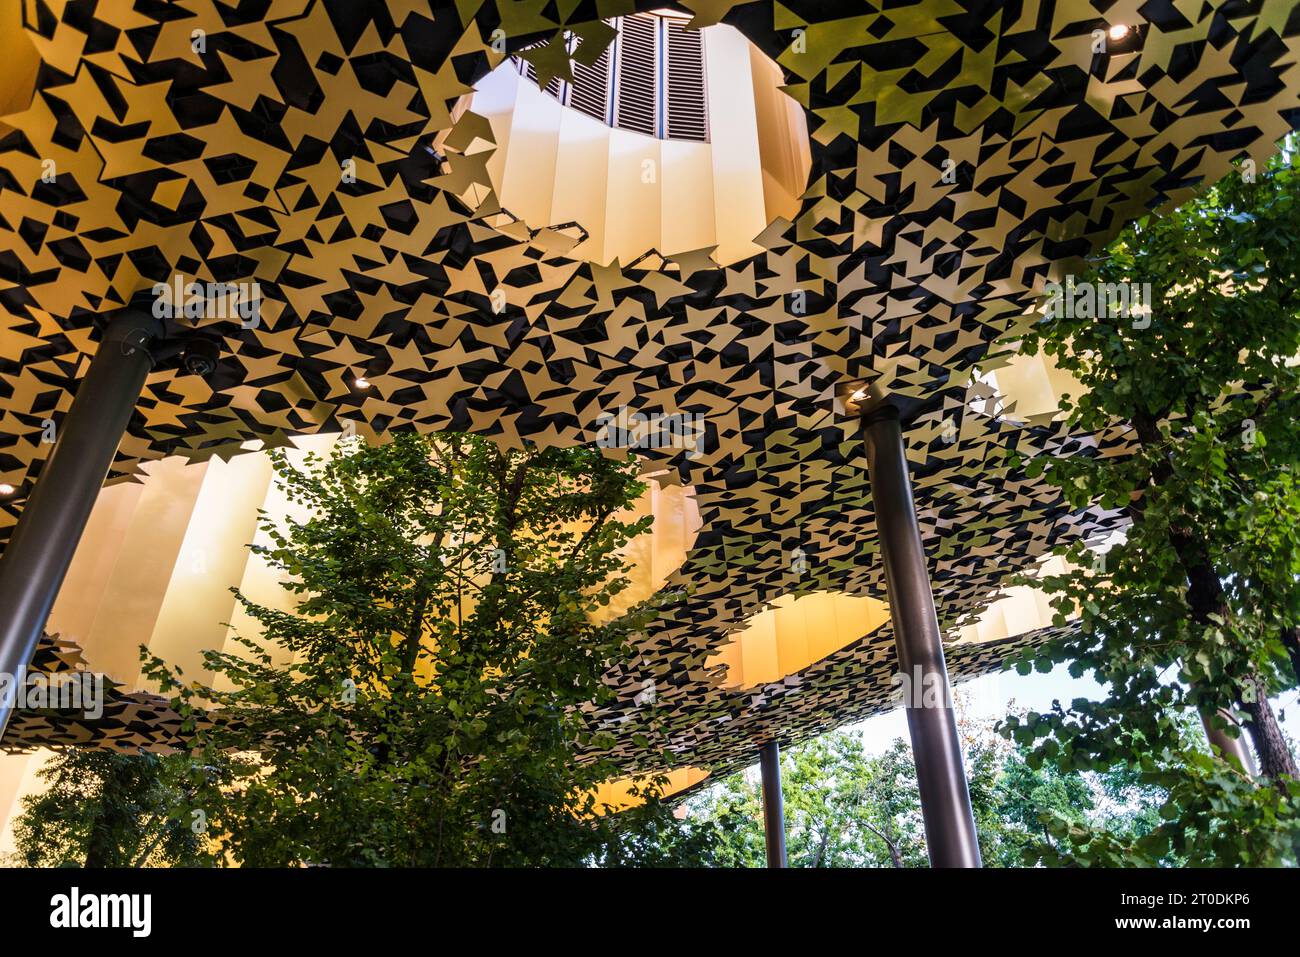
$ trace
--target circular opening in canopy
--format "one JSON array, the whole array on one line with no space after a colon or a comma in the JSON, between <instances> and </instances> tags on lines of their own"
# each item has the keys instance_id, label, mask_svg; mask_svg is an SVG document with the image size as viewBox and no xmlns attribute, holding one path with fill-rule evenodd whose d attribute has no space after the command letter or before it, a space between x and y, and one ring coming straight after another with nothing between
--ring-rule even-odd
<instances>
[{"instance_id":1,"label":"circular opening in canopy","mask_svg":"<svg viewBox=\"0 0 1300 957\"><path fill-rule=\"evenodd\" d=\"M707 251L717 265L729 265L762 251L755 239L776 221L794 219L808 181L811 157L803 108L782 91L782 71L735 29L720 25L694 30L686 17L664 13L646 13L606 19L603 40L569 35L558 54L547 45L527 48L508 58L476 85L468 110L488 121L496 147L485 165L504 222L519 221L531 230L552 229L573 237L571 256L605 265L616 261L625 268L655 255L667 257Z\"/></svg>"}]
</instances>

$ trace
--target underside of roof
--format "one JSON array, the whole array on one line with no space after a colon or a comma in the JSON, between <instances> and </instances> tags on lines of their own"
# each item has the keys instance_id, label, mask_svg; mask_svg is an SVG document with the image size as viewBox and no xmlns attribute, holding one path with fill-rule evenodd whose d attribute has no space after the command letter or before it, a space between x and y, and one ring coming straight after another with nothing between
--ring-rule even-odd
<instances>
[{"instance_id":1,"label":"underside of roof","mask_svg":"<svg viewBox=\"0 0 1300 957\"><path fill-rule=\"evenodd\" d=\"M644 448L647 469L692 486L703 522L696 544L666 587L678 593L647 638L641 664L613 677L624 697L599 719L616 723L652 678L669 748L681 765L724 768L748 760L758 739L796 740L887 707L894 653L888 624L780 683L735 691L706 663L739 627L779 597L823 591L885 597L862 438L837 398L847 386L875 385L903 407L907 453L942 626L950 633L1059 542L1113 528L1116 515L1070 510L1053 489L1008 464L1004 453L1124 454L1126 434L1072 435L1059 423L980 414L972 407L972 372L995 368L1032 315L1036 296L1136 216L1183 198L1245 157L1262 165L1300 116L1296 3L925 0L915 4L857 3L848 17L821 3L695 1L695 25L731 24L783 69L787 93L806 109L813 169L798 215L759 236L764 254L721 268L702 250L650 256L631 268L568 257L576 239L562 230L530 230L502 215L486 171L488 124L457 106L507 54L630 10L633 4L292 0L236 5L192 0L168 4L21 0L22 31L0 68L0 261L0 479L17 489L0 511L0 527L12 527L49 451L44 424L64 414L109 310L180 274L190 282L258 282L262 318L248 329L235 318L200 323L224 344L218 372L206 381L171 368L151 374L113 475L135 477L141 462L169 455L230 457L252 439L274 448L313 431L470 430L510 443L570 445L595 441L602 415L628 411L701 414L707 428L701 454ZM961 676L993 667L1032 636L949 649L950 670ZM17 715L5 744L39 743L38 725ZM1098 54L1095 32L1130 24L1130 39ZM618 750L633 768L642 758L629 738Z\"/></svg>"}]
</instances>

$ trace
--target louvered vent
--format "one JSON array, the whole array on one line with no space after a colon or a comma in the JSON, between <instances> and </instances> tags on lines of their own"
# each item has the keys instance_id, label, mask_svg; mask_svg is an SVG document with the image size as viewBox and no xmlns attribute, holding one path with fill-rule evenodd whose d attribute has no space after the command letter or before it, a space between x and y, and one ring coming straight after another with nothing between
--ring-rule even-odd
<instances>
[{"instance_id":1,"label":"louvered vent","mask_svg":"<svg viewBox=\"0 0 1300 957\"><path fill-rule=\"evenodd\" d=\"M534 85L538 85L538 76L535 66L526 60L518 59L521 75L527 77ZM563 100L562 81L557 77L553 77L545 88L545 92L554 97Z\"/></svg>"},{"instance_id":2,"label":"louvered vent","mask_svg":"<svg viewBox=\"0 0 1300 957\"><path fill-rule=\"evenodd\" d=\"M700 32L674 20L666 20L665 75L666 80L665 102L666 106L665 134L667 138L703 141L708 139L707 109L704 82L704 51Z\"/></svg>"},{"instance_id":3,"label":"louvered vent","mask_svg":"<svg viewBox=\"0 0 1300 957\"><path fill-rule=\"evenodd\" d=\"M621 18L618 42L618 64L614 126L653 136L658 135L657 83L658 77L658 18L640 15Z\"/></svg>"},{"instance_id":4,"label":"louvered vent","mask_svg":"<svg viewBox=\"0 0 1300 957\"><path fill-rule=\"evenodd\" d=\"M687 28L682 20L653 14L635 14L604 21L616 28L617 38L590 66L571 60L573 83L552 79L545 91L567 106L615 127L661 138L705 141L709 139L703 39L699 31ZM532 64L516 55L515 62L520 74L536 84L538 75ZM577 47L577 38L569 34L566 43L571 54Z\"/></svg>"},{"instance_id":5,"label":"louvered vent","mask_svg":"<svg viewBox=\"0 0 1300 957\"><path fill-rule=\"evenodd\" d=\"M613 43L601 53L594 64L590 66L574 61L572 67L574 82L570 88L568 104L573 108L585 114L608 124L610 120L610 88L612 53Z\"/></svg>"}]
</instances>

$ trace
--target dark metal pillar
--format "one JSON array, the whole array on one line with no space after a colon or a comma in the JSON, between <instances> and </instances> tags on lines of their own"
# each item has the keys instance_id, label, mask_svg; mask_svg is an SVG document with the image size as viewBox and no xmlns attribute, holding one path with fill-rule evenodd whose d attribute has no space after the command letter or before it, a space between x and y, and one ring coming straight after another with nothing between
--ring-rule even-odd
<instances>
[{"instance_id":1,"label":"dark metal pillar","mask_svg":"<svg viewBox=\"0 0 1300 957\"><path fill-rule=\"evenodd\" d=\"M771 868L785 868L787 864L780 772L779 744L774 740L763 745L760 749L760 764L764 813L767 866Z\"/></svg>"},{"instance_id":2,"label":"dark metal pillar","mask_svg":"<svg viewBox=\"0 0 1300 957\"><path fill-rule=\"evenodd\" d=\"M1249 776L1253 777L1257 775L1257 770L1250 750L1245 740L1244 731L1234 738L1230 736L1223 730L1215 726L1212 720L1215 712L1201 711L1202 723L1212 750L1218 752L1223 758L1236 761ZM1229 723L1233 722L1232 716L1221 710L1218 713L1221 718Z\"/></svg>"},{"instance_id":3,"label":"dark metal pillar","mask_svg":"<svg viewBox=\"0 0 1300 957\"><path fill-rule=\"evenodd\" d=\"M15 687L25 674L99 492L153 364L150 348L162 336L162 322L143 309L128 308L118 311L108 322L102 341L58 431L54 449L24 507L18 523L0 561L0 674L9 675ZM0 730L1 738L12 709L13 697L0 694Z\"/></svg>"},{"instance_id":4,"label":"dark metal pillar","mask_svg":"<svg viewBox=\"0 0 1300 957\"><path fill-rule=\"evenodd\" d=\"M931 864L935 867L980 867L981 861L939 629L913 498L898 413L892 405L880 405L862 414L871 486L906 709Z\"/></svg>"}]
</instances>

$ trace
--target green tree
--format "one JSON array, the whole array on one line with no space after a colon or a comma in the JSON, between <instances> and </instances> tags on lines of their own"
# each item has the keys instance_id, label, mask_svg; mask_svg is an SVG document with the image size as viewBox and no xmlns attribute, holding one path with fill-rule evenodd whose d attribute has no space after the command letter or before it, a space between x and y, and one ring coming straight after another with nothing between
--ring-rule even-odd
<instances>
[{"instance_id":1,"label":"green tree","mask_svg":"<svg viewBox=\"0 0 1300 957\"><path fill-rule=\"evenodd\" d=\"M691 820L706 822L716 828L718 837L714 861L718 866L732 868L753 868L766 866L766 857L761 789L757 781L756 772L735 772L688 798L685 803ZM783 783L783 801L787 790ZM783 752L782 761L784 768L785 756Z\"/></svg>"},{"instance_id":2,"label":"green tree","mask_svg":"<svg viewBox=\"0 0 1300 957\"><path fill-rule=\"evenodd\" d=\"M899 737L880 755L869 762L862 783L858 808L858 822L863 831L862 840L870 855L863 863L873 866L912 867L926 866L928 862L915 766L910 746Z\"/></svg>"},{"instance_id":3,"label":"green tree","mask_svg":"<svg viewBox=\"0 0 1300 957\"><path fill-rule=\"evenodd\" d=\"M1158 827L1166 793L1121 767L1098 773L1066 773L1025 748L1002 740L993 721L972 720L958 712L975 819L985 866L997 867L1077 865L1082 855L1100 850L1094 843L1100 834L1115 847L1136 841ZM788 863L792 867L924 867L928 862L914 764L909 745L899 737L878 755L867 755L859 732L836 731L783 752L782 781L786 818ZM691 818L711 823L717 845L715 861L727 866L760 867L765 865L761 789L752 769L729 776L686 801ZM1172 854L1160 863L1181 863Z\"/></svg>"},{"instance_id":4,"label":"green tree","mask_svg":"<svg viewBox=\"0 0 1300 957\"><path fill-rule=\"evenodd\" d=\"M1051 763L1032 767L1021 750L1017 749L1010 753L994 784L991 805L997 816L998 827L992 828L980 821L981 847L987 864L995 863L1008 866L1037 863L1056 845L1047 821L1051 817L1067 820L1080 827L1087 826L1089 812L1095 809L1092 790L1086 775L1064 774ZM996 834L996 840L989 840L990 834Z\"/></svg>"},{"instance_id":5,"label":"green tree","mask_svg":"<svg viewBox=\"0 0 1300 957\"><path fill-rule=\"evenodd\" d=\"M1008 732L1066 772L1127 766L1143 784L1168 792L1160 826L1130 841L1111 834L1073 835L1083 863L1152 863L1180 853L1191 863L1276 865L1294 859L1293 842L1300 833L1300 794L1296 763L1268 699L1297 684L1296 627L1300 620L1300 489L1297 484L1300 353L1300 176L1277 161L1257 176L1234 173L1169 215L1145 217L1124 230L1064 300L1076 308L1054 308L1026 337L1027 350L1042 349L1084 387L1065 407L1071 427L1089 432L1128 427L1132 454L1033 459L1029 474L1044 473L1074 507L1122 510L1129 522L1126 538L1100 557L1079 541L1062 550L1079 570L1045 579L1061 622L1077 610L1076 630L1036 655L1041 671L1068 660L1073 675L1091 672L1108 691L1103 701L1081 700L1008 722ZM1239 767L1205 754L1185 717L1221 709L1235 716L1228 733L1244 728L1259 758L1261 781L1251 781ZM1097 303L1094 292L1111 284L1151 283L1150 313Z\"/></svg>"},{"instance_id":6,"label":"green tree","mask_svg":"<svg viewBox=\"0 0 1300 957\"><path fill-rule=\"evenodd\" d=\"M193 807L205 820L215 857L249 865L610 865L696 858L707 851L707 833L682 830L647 781L648 807L627 815L599 815L593 788L620 771L602 755L614 738L586 718L591 706L611 698L604 676L612 666L632 660L634 639L652 611L646 606L607 621L598 615L628 584L621 547L648 528L650 517L628 522L619 517L642 491L633 459L613 460L590 448L501 450L491 440L458 434L429 438L404 433L379 446L345 439L325 459L310 456L302 468L273 452L279 482L310 517L267 529L272 544L253 550L285 575L297 609L287 613L238 596L260 633L240 636L240 652L208 652L204 661L214 680L194 681L152 658L149 672L171 691L195 738L195 755L211 773L196 776ZM653 735L652 707L619 733Z\"/></svg>"},{"instance_id":7,"label":"green tree","mask_svg":"<svg viewBox=\"0 0 1300 957\"><path fill-rule=\"evenodd\" d=\"M1105 842L1117 846L1129 845L1157 828L1161 822L1159 811L1168 802L1167 792L1145 781L1139 773L1119 764L1099 772L1069 773L1022 745L1009 752L995 783L995 825L979 828L986 862L1007 866L1072 866L1083 862L1092 850L1089 845L1099 837ZM1148 863L1176 865L1184 862L1178 855L1170 854Z\"/></svg>"},{"instance_id":8,"label":"green tree","mask_svg":"<svg viewBox=\"0 0 1300 957\"><path fill-rule=\"evenodd\" d=\"M907 803L908 784L906 767L900 775L882 767L864 751L860 735L855 732L830 732L781 753L782 796L785 822L787 859L789 867L889 866L889 847L902 848L907 831L907 851L913 851L911 828L892 819L891 810ZM735 867L761 867L766 865L762 791L756 768L731 775L686 802L691 817L713 823L719 835L718 864ZM875 806L883 796L888 807ZM914 800L914 779L910 789Z\"/></svg>"},{"instance_id":9,"label":"green tree","mask_svg":"<svg viewBox=\"0 0 1300 957\"><path fill-rule=\"evenodd\" d=\"M859 732L835 732L815 738L783 756L782 780L789 862L791 867L918 866L926 862L923 835L919 814L919 796L909 747L899 738L879 757L866 754Z\"/></svg>"},{"instance_id":10,"label":"green tree","mask_svg":"<svg viewBox=\"0 0 1300 957\"><path fill-rule=\"evenodd\" d=\"M915 774L909 747L899 738L880 756L870 756L864 749L860 732L830 732L781 753L782 791L786 831L787 859L789 867L923 867L926 859ZM766 864L761 785L752 769L732 775L686 802L692 818L711 822L718 843L717 863L735 867L760 867Z\"/></svg>"},{"instance_id":11,"label":"green tree","mask_svg":"<svg viewBox=\"0 0 1300 957\"><path fill-rule=\"evenodd\" d=\"M599 846L588 863L601 867L642 868L734 866L731 861L720 859L721 848L741 824L733 817L706 820L690 819L656 797L651 796L645 802L617 813L607 823L607 827L599 836Z\"/></svg>"},{"instance_id":12,"label":"green tree","mask_svg":"<svg viewBox=\"0 0 1300 957\"><path fill-rule=\"evenodd\" d=\"M21 813L13 824L17 851L13 862L28 867L80 867L181 866L199 864L203 858L200 840L190 827L188 783L192 765L188 755L129 754L103 750L70 749L53 754L38 774L46 786L41 793L23 797Z\"/></svg>"}]
</instances>

